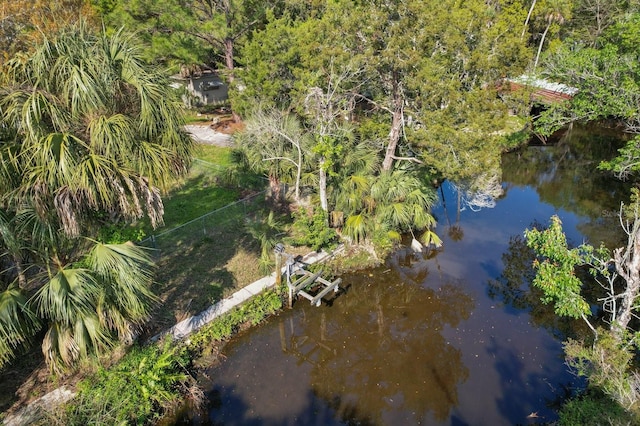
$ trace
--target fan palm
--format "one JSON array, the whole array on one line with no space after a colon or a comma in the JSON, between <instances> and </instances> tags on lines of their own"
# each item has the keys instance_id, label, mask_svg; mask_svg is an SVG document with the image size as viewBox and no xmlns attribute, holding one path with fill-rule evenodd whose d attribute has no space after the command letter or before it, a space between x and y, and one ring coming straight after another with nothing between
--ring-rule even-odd
<instances>
[{"instance_id":1,"label":"fan palm","mask_svg":"<svg viewBox=\"0 0 640 426\"><path fill-rule=\"evenodd\" d=\"M57 370L70 365L78 359L107 348L117 340L130 339L135 327L147 319L156 299L149 287L153 279L152 271L153 263L143 248L128 243L120 244L106 244L95 242L85 258L80 263L63 265L56 259L52 262L40 288L32 300L37 315L50 323L43 344L43 351L50 366Z\"/></svg>"},{"instance_id":2,"label":"fan palm","mask_svg":"<svg viewBox=\"0 0 640 426\"><path fill-rule=\"evenodd\" d=\"M274 264L271 259L271 255L278 241L278 239L283 233L283 225L275 216L272 210L265 219L259 220L253 220L248 222L246 226L246 230L254 239L260 243L261 254L259 262L260 262L260 270L265 273L270 273Z\"/></svg>"},{"instance_id":3,"label":"fan palm","mask_svg":"<svg viewBox=\"0 0 640 426\"><path fill-rule=\"evenodd\" d=\"M342 183L336 205L338 209L343 209L346 213L345 225L343 230L344 234L352 238L357 242L365 239L377 231L386 230L390 238L396 239L398 231L405 232L416 230L425 230L421 237L422 243L440 245L441 241L432 229L435 225L435 220L429 211L436 199L435 192L413 175L402 169L397 169L390 172L383 172L376 176L372 174L356 174L345 177Z\"/></svg>"},{"instance_id":4,"label":"fan palm","mask_svg":"<svg viewBox=\"0 0 640 426\"><path fill-rule=\"evenodd\" d=\"M38 329L38 322L34 313L29 309L27 298L23 290L13 284L3 291L0 291L0 367L12 359L17 349L25 344Z\"/></svg>"},{"instance_id":5,"label":"fan palm","mask_svg":"<svg viewBox=\"0 0 640 426\"><path fill-rule=\"evenodd\" d=\"M80 234L88 216L94 211L104 211L112 218L136 219L146 213L154 226L162 221L163 207L160 193L174 176L186 172L193 144L181 128L181 115L176 103L171 101L164 77L146 67L128 37L119 32L111 36L91 34L84 25L79 24L42 43L29 58L18 56L8 62L1 75L3 88L0 92L0 105L2 125L10 130L0 143L1 176L5 182L15 182L12 188L2 188L2 197L13 204L22 203L32 204L39 214L52 209L67 235L76 236Z\"/></svg>"},{"instance_id":6,"label":"fan palm","mask_svg":"<svg viewBox=\"0 0 640 426\"><path fill-rule=\"evenodd\" d=\"M164 77L146 66L128 37L120 32L110 35L92 33L81 23L41 42L30 57L17 56L5 64L0 73L0 333L0 366L12 357L18 346L26 343L42 323L48 331L42 344L46 357L54 369L69 365L80 357L111 345L117 339L130 338L135 328L147 318L155 299L149 287L152 280L152 263L145 252L133 246L89 243L78 235L91 236L100 221L131 221L147 214L153 226L161 223L163 212L161 195L173 178L186 172L191 158L192 142L182 129L182 115Z\"/></svg>"}]
</instances>

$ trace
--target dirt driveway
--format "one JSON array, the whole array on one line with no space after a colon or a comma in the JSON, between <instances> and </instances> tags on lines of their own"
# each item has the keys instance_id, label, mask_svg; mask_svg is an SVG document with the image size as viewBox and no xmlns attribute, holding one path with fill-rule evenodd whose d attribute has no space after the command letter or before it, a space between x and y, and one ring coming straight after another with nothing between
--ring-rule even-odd
<instances>
[{"instance_id":1,"label":"dirt driveway","mask_svg":"<svg viewBox=\"0 0 640 426\"><path fill-rule=\"evenodd\" d=\"M230 147L235 146L230 135L213 130L210 125L186 125L185 129L195 141L199 143L219 146L224 147Z\"/></svg>"}]
</instances>

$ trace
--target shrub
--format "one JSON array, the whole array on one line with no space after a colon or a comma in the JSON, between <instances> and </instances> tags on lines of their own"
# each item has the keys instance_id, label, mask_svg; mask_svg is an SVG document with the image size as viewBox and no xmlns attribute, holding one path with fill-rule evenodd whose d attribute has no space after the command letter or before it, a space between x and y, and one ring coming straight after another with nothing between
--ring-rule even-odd
<instances>
[{"instance_id":1,"label":"shrub","mask_svg":"<svg viewBox=\"0 0 640 426\"><path fill-rule=\"evenodd\" d=\"M329 248L337 242L338 236L335 230L328 226L328 213L321 209L314 209L311 214L304 208L300 208L293 213L294 219L293 227L294 235L289 241L292 245L307 246L317 251L322 248Z\"/></svg>"},{"instance_id":2,"label":"shrub","mask_svg":"<svg viewBox=\"0 0 640 426\"><path fill-rule=\"evenodd\" d=\"M638 424L637 421L618 404L603 394L598 392L592 392L570 400L564 404L559 413L559 419L558 424L561 426L572 426L576 425L587 426L614 425L623 425Z\"/></svg>"},{"instance_id":3,"label":"shrub","mask_svg":"<svg viewBox=\"0 0 640 426\"><path fill-rule=\"evenodd\" d=\"M634 346L623 340L619 340L611 331L600 329L598 335L598 340L591 345L586 345L581 342L569 339L564 345L568 365L574 369L578 375L588 378L590 386L598 389L622 406L630 410L638 406L640 395L639 387L640 377L633 367Z\"/></svg>"},{"instance_id":4,"label":"shrub","mask_svg":"<svg viewBox=\"0 0 640 426\"><path fill-rule=\"evenodd\" d=\"M188 354L185 347L172 345L169 340L162 346L153 345L133 348L119 363L108 369L100 367L96 374L78 384L79 394L66 407L66 411L56 421L66 425L109 424L149 424L161 416L167 408L177 403L182 397L181 390L191 378L183 367L188 363Z\"/></svg>"},{"instance_id":5,"label":"shrub","mask_svg":"<svg viewBox=\"0 0 640 426\"><path fill-rule=\"evenodd\" d=\"M133 227L126 224L120 224L112 224L103 226L99 231L98 238L97 236L98 241L108 244L121 244L129 241L136 242L141 241L146 235L144 230Z\"/></svg>"},{"instance_id":6,"label":"shrub","mask_svg":"<svg viewBox=\"0 0 640 426\"><path fill-rule=\"evenodd\" d=\"M235 309L216 319L193 335L190 339L192 345L197 346L205 344L212 341L221 341L230 337L239 330L242 325L248 323L254 326L262 321L282 308L282 300L277 291L271 290L258 295L245 304Z\"/></svg>"}]
</instances>

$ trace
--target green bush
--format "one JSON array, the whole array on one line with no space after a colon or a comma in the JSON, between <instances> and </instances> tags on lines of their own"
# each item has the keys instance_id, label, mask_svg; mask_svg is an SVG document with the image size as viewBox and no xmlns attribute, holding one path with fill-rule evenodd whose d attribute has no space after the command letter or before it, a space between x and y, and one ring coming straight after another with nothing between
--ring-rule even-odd
<instances>
[{"instance_id":1,"label":"green bush","mask_svg":"<svg viewBox=\"0 0 640 426\"><path fill-rule=\"evenodd\" d=\"M245 304L216 319L193 335L190 339L192 345L199 346L214 341L220 341L228 338L238 331L243 324L247 323L255 325L261 322L267 317L277 312L282 306L282 299L276 290L271 290L258 295Z\"/></svg>"},{"instance_id":2,"label":"green bush","mask_svg":"<svg viewBox=\"0 0 640 426\"><path fill-rule=\"evenodd\" d=\"M633 419L632 415L626 412L620 405L601 393L597 392L592 392L570 400L564 404L559 413L559 419L558 424L561 426L589 426L612 425L625 425L638 424L638 419Z\"/></svg>"},{"instance_id":3,"label":"green bush","mask_svg":"<svg viewBox=\"0 0 640 426\"><path fill-rule=\"evenodd\" d=\"M110 224L102 227L99 231L97 240L106 244L120 244L128 242L128 241L135 242L141 241L146 235L144 230L133 227L126 224Z\"/></svg>"},{"instance_id":4,"label":"green bush","mask_svg":"<svg viewBox=\"0 0 640 426\"><path fill-rule=\"evenodd\" d=\"M65 412L56 421L66 425L111 424L133 424L138 425L151 424L160 417L167 407L174 405L182 399L182 389L190 379L184 367L190 361L186 348L173 345L168 341L162 346L152 345L144 347L135 347L120 362L108 369L102 367L91 377L79 383L78 387L79 393L66 407Z\"/></svg>"},{"instance_id":5,"label":"green bush","mask_svg":"<svg viewBox=\"0 0 640 426\"><path fill-rule=\"evenodd\" d=\"M575 370L578 375L588 378L590 387L598 389L622 406L630 408L637 407L640 400L640 393L637 388L636 370L633 364L635 353L635 347L624 339L620 339L610 330L598 329L598 339L592 345L570 339L564 343L564 348L567 359L567 364Z\"/></svg>"},{"instance_id":6,"label":"green bush","mask_svg":"<svg viewBox=\"0 0 640 426\"><path fill-rule=\"evenodd\" d=\"M294 236L287 240L293 245L302 246L307 246L317 251L322 248L330 248L337 243L338 237L336 231L328 226L328 213L321 209L314 209L311 215L305 208L301 208L293 213L294 220L293 229Z\"/></svg>"}]
</instances>

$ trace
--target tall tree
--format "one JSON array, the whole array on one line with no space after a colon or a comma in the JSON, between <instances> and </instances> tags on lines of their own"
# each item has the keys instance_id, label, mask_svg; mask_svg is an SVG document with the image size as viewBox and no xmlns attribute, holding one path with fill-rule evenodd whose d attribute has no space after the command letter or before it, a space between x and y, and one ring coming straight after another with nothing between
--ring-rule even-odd
<instances>
[{"instance_id":1,"label":"tall tree","mask_svg":"<svg viewBox=\"0 0 640 426\"><path fill-rule=\"evenodd\" d=\"M2 68L0 158L0 334L8 340L0 349L0 360L7 361L20 343L25 343L40 323L48 327L43 349L52 366L68 365L81 356L103 348L114 339L130 336L132 328L145 319L154 299L149 289L152 265L146 253L133 246L96 244L78 236L94 236L97 228L106 223L135 220L146 214L155 226L162 222L163 207L161 195L173 178L186 172L191 159L192 141L182 130L181 112L161 74L151 70L144 64L130 38L122 33L96 35L81 23L44 39L31 56L19 55ZM34 291L36 296L25 303Z\"/></svg>"},{"instance_id":2,"label":"tall tree","mask_svg":"<svg viewBox=\"0 0 640 426\"><path fill-rule=\"evenodd\" d=\"M187 65L200 65L191 63L197 60L207 61L206 65L217 68L218 63L222 64L228 84L233 85L235 80L236 52L238 42L248 35L253 28L264 22L266 11L273 3L269 1L243 0L135 0L121 3L106 17L114 25L122 25L120 21L122 16L133 30L140 25L147 30L140 34L154 53L155 58L175 59ZM198 50L202 52L207 51L213 56L208 58L195 54ZM235 119L240 119L234 110Z\"/></svg>"},{"instance_id":3,"label":"tall tree","mask_svg":"<svg viewBox=\"0 0 640 426\"><path fill-rule=\"evenodd\" d=\"M640 104L640 70L638 63L637 43L640 38L640 13L631 13L619 18L619 22L610 26L595 43L595 47L589 47L579 43L564 45L548 56L544 62L544 74L549 77L578 89L576 93L570 101L551 105L535 123L537 130L544 134L550 134L556 130L572 122L584 122L612 118L618 120L627 132L636 135L621 149L618 157L602 165L603 168L612 170L622 178L626 178L640 170Z\"/></svg>"},{"instance_id":4,"label":"tall tree","mask_svg":"<svg viewBox=\"0 0 640 426\"><path fill-rule=\"evenodd\" d=\"M624 0L580 0L575 3L571 21L568 24L568 31L572 39L577 40L590 47L599 47L603 34L622 17L633 10L633 2L629 2Z\"/></svg>"},{"instance_id":5,"label":"tall tree","mask_svg":"<svg viewBox=\"0 0 640 426\"><path fill-rule=\"evenodd\" d=\"M533 66L534 72L537 67L540 55L547 35L552 24L556 23L562 25L566 20L570 19L572 5L570 0L546 0L544 4L542 13L546 24L545 28L542 34Z\"/></svg>"},{"instance_id":6,"label":"tall tree","mask_svg":"<svg viewBox=\"0 0 640 426\"><path fill-rule=\"evenodd\" d=\"M308 93L304 100L303 116L310 122L311 129L316 139L316 144L312 150L318 155L318 165L319 183L318 188L321 207L325 212L329 212L327 190L327 174L344 148L340 143L340 139L349 137L350 130L346 126L352 117L356 101L356 97L354 91L346 91L341 87L344 81L352 81L359 72L345 68L340 75L331 69L327 78L326 88L316 87L309 88Z\"/></svg>"},{"instance_id":7,"label":"tall tree","mask_svg":"<svg viewBox=\"0 0 640 426\"><path fill-rule=\"evenodd\" d=\"M531 5L529 8L522 32L521 37L522 38L523 38L527 30L533 11L535 8L537 1L538 0L533 0L531 1Z\"/></svg>"},{"instance_id":8,"label":"tall tree","mask_svg":"<svg viewBox=\"0 0 640 426\"><path fill-rule=\"evenodd\" d=\"M376 113L385 112L389 121L382 170L391 170L397 161L425 162L429 160L431 141L437 132L431 129L447 127L457 133L453 139L469 139L475 133L480 139L502 130L507 113L506 108L495 101L495 83L510 70L523 69L527 59L526 47L517 35L516 22L521 21L525 12L518 3L507 2L499 6L480 1L440 3L418 1L386 2L370 1L351 6L343 2L343 30L326 43L331 43L339 37L338 45L351 56L358 58L365 72L365 82L358 91ZM360 25L365 16L368 24L365 28Z\"/></svg>"}]
</instances>

